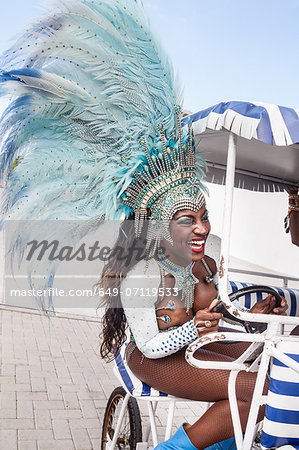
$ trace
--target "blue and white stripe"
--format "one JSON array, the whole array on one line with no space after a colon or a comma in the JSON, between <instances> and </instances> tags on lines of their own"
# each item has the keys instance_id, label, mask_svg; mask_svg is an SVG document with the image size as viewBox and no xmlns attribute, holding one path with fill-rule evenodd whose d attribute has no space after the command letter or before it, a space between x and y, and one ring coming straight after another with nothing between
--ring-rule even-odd
<instances>
[{"instance_id":1,"label":"blue and white stripe","mask_svg":"<svg viewBox=\"0 0 299 450\"><path fill-rule=\"evenodd\" d=\"M265 416L261 441L262 448L267 449L274 447L291 446L294 448L299 448L299 374L276 359L274 359L271 371L270 383ZM299 349L298 342L286 341L277 344L277 349L288 355L292 359L299 363Z\"/></svg>"},{"instance_id":2,"label":"blue and white stripe","mask_svg":"<svg viewBox=\"0 0 299 450\"><path fill-rule=\"evenodd\" d=\"M279 295L285 298L287 302L288 306L287 315L292 316L299 316L299 290L270 286L279 293ZM265 293L257 292L259 293L247 294L244 296L239 298L238 301L242 307L250 308L257 302L261 301L265 297ZM238 282L236 281L230 281L232 292L234 292L244 287L250 286L254 286L254 284Z\"/></svg>"},{"instance_id":3,"label":"blue and white stripe","mask_svg":"<svg viewBox=\"0 0 299 450\"><path fill-rule=\"evenodd\" d=\"M122 347L120 351L115 359L115 363L114 372L124 388L129 392L135 396L141 396L164 397L168 395L154 389L145 383L141 381L132 373L127 364L125 357L125 351L127 343L125 343Z\"/></svg>"},{"instance_id":4,"label":"blue and white stripe","mask_svg":"<svg viewBox=\"0 0 299 450\"><path fill-rule=\"evenodd\" d=\"M223 128L249 140L253 138L270 145L285 146L299 142L299 110L279 106L260 102L228 101L219 103L210 107L193 114L181 121L184 126L190 118L193 123L193 127L195 134L202 134L206 129L219 130Z\"/></svg>"}]
</instances>

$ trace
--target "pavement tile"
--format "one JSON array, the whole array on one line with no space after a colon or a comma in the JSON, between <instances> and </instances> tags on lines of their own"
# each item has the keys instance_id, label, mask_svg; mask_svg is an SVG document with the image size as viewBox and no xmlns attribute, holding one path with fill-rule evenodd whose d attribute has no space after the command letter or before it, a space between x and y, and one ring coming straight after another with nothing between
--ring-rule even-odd
<instances>
[{"instance_id":1,"label":"pavement tile","mask_svg":"<svg viewBox=\"0 0 299 450\"><path fill-rule=\"evenodd\" d=\"M95 439L91 438L92 448L92 449L97 450L101 448L101 439Z\"/></svg>"},{"instance_id":2,"label":"pavement tile","mask_svg":"<svg viewBox=\"0 0 299 450\"><path fill-rule=\"evenodd\" d=\"M18 400L17 403L17 417L20 418L33 418L33 404L32 400Z\"/></svg>"},{"instance_id":3,"label":"pavement tile","mask_svg":"<svg viewBox=\"0 0 299 450\"><path fill-rule=\"evenodd\" d=\"M97 418L98 416L97 411L94 404L93 400L80 400L81 409L83 414L83 417L86 418Z\"/></svg>"},{"instance_id":4,"label":"pavement tile","mask_svg":"<svg viewBox=\"0 0 299 450\"><path fill-rule=\"evenodd\" d=\"M16 418L10 418L6 419L2 419L0 423L0 428L4 430L10 430L8 429L15 430L26 430L33 429L34 427L34 423L33 419Z\"/></svg>"},{"instance_id":5,"label":"pavement tile","mask_svg":"<svg viewBox=\"0 0 299 450\"><path fill-rule=\"evenodd\" d=\"M15 358L13 355L13 347L12 349L8 349L3 346L2 349L2 360L4 364L8 364L16 366L17 365L27 365L28 363L28 359L27 357L21 358Z\"/></svg>"},{"instance_id":6,"label":"pavement tile","mask_svg":"<svg viewBox=\"0 0 299 450\"><path fill-rule=\"evenodd\" d=\"M61 391L60 386L56 383L52 381L46 381L46 385L47 395L49 400L63 400L62 394Z\"/></svg>"},{"instance_id":7,"label":"pavement tile","mask_svg":"<svg viewBox=\"0 0 299 450\"><path fill-rule=\"evenodd\" d=\"M88 428L87 430L89 435L91 439L96 439L101 438L102 431L102 427L100 426L96 428L90 428L90 429Z\"/></svg>"},{"instance_id":8,"label":"pavement tile","mask_svg":"<svg viewBox=\"0 0 299 450\"><path fill-rule=\"evenodd\" d=\"M52 411L51 409L51 417L54 419L80 419L82 416L82 411L79 409L72 410L70 409L67 410L63 409L56 409L58 410L53 409Z\"/></svg>"},{"instance_id":9,"label":"pavement tile","mask_svg":"<svg viewBox=\"0 0 299 450\"><path fill-rule=\"evenodd\" d=\"M52 424L51 420L50 411L45 409L38 409L40 410L35 410L34 412L36 427L38 429L44 430L48 430L52 428Z\"/></svg>"},{"instance_id":10,"label":"pavement tile","mask_svg":"<svg viewBox=\"0 0 299 450\"><path fill-rule=\"evenodd\" d=\"M77 393L79 400L86 400L90 399L97 400L102 400L106 401L105 398L105 396L101 390L99 391L94 392L86 391L81 391Z\"/></svg>"},{"instance_id":11,"label":"pavement tile","mask_svg":"<svg viewBox=\"0 0 299 450\"><path fill-rule=\"evenodd\" d=\"M36 354L31 354L30 351L27 357L27 363L31 366L37 366L41 361L41 354L40 356L38 349Z\"/></svg>"},{"instance_id":12,"label":"pavement tile","mask_svg":"<svg viewBox=\"0 0 299 450\"><path fill-rule=\"evenodd\" d=\"M80 385L86 385L86 381L83 375L83 373L77 372L72 372L71 374L71 378L74 384ZM94 377L94 374L93 375Z\"/></svg>"},{"instance_id":13,"label":"pavement tile","mask_svg":"<svg viewBox=\"0 0 299 450\"><path fill-rule=\"evenodd\" d=\"M6 430L2 429L4 430L0 430L0 448L6 450L15 450L18 448L17 439L17 431L15 430Z\"/></svg>"},{"instance_id":14,"label":"pavement tile","mask_svg":"<svg viewBox=\"0 0 299 450\"><path fill-rule=\"evenodd\" d=\"M65 385L68 386L72 385L73 383L72 378L70 377L62 378L60 377L56 379L57 384L61 387Z\"/></svg>"},{"instance_id":15,"label":"pavement tile","mask_svg":"<svg viewBox=\"0 0 299 450\"><path fill-rule=\"evenodd\" d=\"M1 383L1 391L4 392L22 392L31 391L31 387L29 384L5 383Z\"/></svg>"},{"instance_id":16,"label":"pavement tile","mask_svg":"<svg viewBox=\"0 0 299 450\"><path fill-rule=\"evenodd\" d=\"M67 440L65 439L61 440L57 440L41 441L37 441L38 446L38 450L73 450L75 449L73 441L70 439ZM97 450L99 449L94 449Z\"/></svg>"},{"instance_id":17,"label":"pavement tile","mask_svg":"<svg viewBox=\"0 0 299 450\"><path fill-rule=\"evenodd\" d=\"M53 422L53 427L54 435L55 439L66 439L71 438L71 436L69 424L67 420L63 419L54 419Z\"/></svg>"},{"instance_id":18,"label":"pavement tile","mask_svg":"<svg viewBox=\"0 0 299 450\"><path fill-rule=\"evenodd\" d=\"M94 402L95 406L98 410L102 410L106 408L107 402L106 398L102 398L104 399L95 399Z\"/></svg>"},{"instance_id":19,"label":"pavement tile","mask_svg":"<svg viewBox=\"0 0 299 450\"><path fill-rule=\"evenodd\" d=\"M16 366L13 364L7 364L3 363L1 368L1 372L2 376L15 376Z\"/></svg>"},{"instance_id":20,"label":"pavement tile","mask_svg":"<svg viewBox=\"0 0 299 450\"><path fill-rule=\"evenodd\" d=\"M110 384L104 384L106 385L102 385L101 387L106 398L107 399L109 398L115 386L114 384L108 385ZM120 384L116 382L117 386L118 385Z\"/></svg>"},{"instance_id":21,"label":"pavement tile","mask_svg":"<svg viewBox=\"0 0 299 450\"><path fill-rule=\"evenodd\" d=\"M4 409L3 406L0 410L0 419L9 418L16 418L16 410L14 409Z\"/></svg>"},{"instance_id":22,"label":"pavement tile","mask_svg":"<svg viewBox=\"0 0 299 450\"><path fill-rule=\"evenodd\" d=\"M81 385L73 384L63 384L61 383L60 385L62 393L67 392L77 392L82 390L82 387ZM87 390L87 387L85 386L83 386L84 389Z\"/></svg>"},{"instance_id":23,"label":"pavement tile","mask_svg":"<svg viewBox=\"0 0 299 450\"><path fill-rule=\"evenodd\" d=\"M18 433L19 440L53 440L53 434L52 430L38 430L34 429L36 430L19 430Z\"/></svg>"},{"instance_id":24,"label":"pavement tile","mask_svg":"<svg viewBox=\"0 0 299 450\"><path fill-rule=\"evenodd\" d=\"M80 405L78 399L77 393L69 392L65 392L61 395L63 395L63 398L66 410L67 409L79 409L80 407Z\"/></svg>"},{"instance_id":25,"label":"pavement tile","mask_svg":"<svg viewBox=\"0 0 299 450\"><path fill-rule=\"evenodd\" d=\"M71 419L69 420L70 428L73 429L82 429L97 428L100 426L99 423L99 419L86 419L82 418L80 419Z\"/></svg>"},{"instance_id":26,"label":"pavement tile","mask_svg":"<svg viewBox=\"0 0 299 450\"><path fill-rule=\"evenodd\" d=\"M0 392L0 402L2 409L4 404L6 409L12 409L16 410L16 393L14 392Z\"/></svg>"},{"instance_id":27,"label":"pavement tile","mask_svg":"<svg viewBox=\"0 0 299 450\"><path fill-rule=\"evenodd\" d=\"M75 447L76 450L93 450L93 448L92 444L90 440L86 429L79 429L81 430L76 429L72 429L72 435Z\"/></svg>"},{"instance_id":28,"label":"pavement tile","mask_svg":"<svg viewBox=\"0 0 299 450\"><path fill-rule=\"evenodd\" d=\"M39 367L34 367L30 365L29 368L29 373L31 377L32 378L36 378L51 379L49 380L53 379L53 374L55 374L55 370L52 371L48 370L43 370Z\"/></svg>"},{"instance_id":29,"label":"pavement tile","mask_svg":"<svg viewBox=\"0 0 299 450\"><path fill-rule=\"evenodd\" d=\"M29 384L30 382L29 371L28 367L21 366L17 366L16 369L16 383L25 383Z\"/></svg>"},{"instance_id":30,"label":"pavement tile","mask_svg":"<svg viewBox=\"0 0 299 450\"><path fill-rule=\"evenodd\" d=\"M0 376L0 384L15 384L16 382L15 376Z\"/></svg>"},{"instance_id":31,"label":"pavement tile","mask_svg":"<svg viewBox=\"0 0 299 450\"><path fill-rule=\"evenodd\" d=\"M43 378L39 378L31 377L31 381L32 391L35 392L45 392L47 391L44 379Z\"/></svg>"},{"instance_id":32,"label":"pavement tile","mask_svg":"<svg viewBox=\"0 0 299 450\"><path fill-rule=\"evenodd\" d=\"M37 450L37 441L35 440L26 440L24 441L19 441L18 446L18 450Z\"/></svg>"},{"instance_id":33,"label":"pavement tile","mask_svg":"<svg viewBox=\"0 0 299 450\"><path fill-rule=\"evenodd\" d=\"M45 358L41 357L41 364L42 370L48 373L49 372L55 373L55 367L53 361L52 362L51 358Z\"/></svg>"},{"instance_id":34,"label":"pavement tile","mask_svg":"<svg viewBox=\"0 0 299 450\"><path fill-rule=\"evenodd\" d=\"M35 401L33 400L40 401L46 401L47 399L47 394L42 392L34 392L28 391L30 392L18 392L17 395L17 399L20 400L30 400Z\"/></svg>"},{"instance_id":35,"label":"pavement tile","mask_svg":"<svg viewBox=\"0 0 299 450\"><path fill-rule=\"evenodd\" d=\"M45 409L49 410L59 409L64 409L64 405L63 401L55 401L51 400L41 401L38 400L34 401L34 409Z\"/></svg>"},{"instance_id":36,"label":"pavement tile","mask_svg":"<svg viewBox=\"0 0 299 450\"><path fill-rule=\"evenodd\" d=\"M90 362L89 362L88 358L82 357L78 357L77 360L79 367L84 368L90 368L91 366Z\"/></svg>"},{"instance_id":37,"label":"pavement tile","mask_svg":"<svg viewBox=\"0 0 299 450\"><path fill-rule=\"evenodd\" d=\"M71 376L67 367L66 368L64 364L63 366L58 365L55 363L56 372L57 374L57 378L63 378L70 379L71 377Z\"/></svg>"},{"instance_id":38,"label":"pavement tile","mask_svg":"<svg viewBox=\"0 0 299 450\"><path fill-rule=\"evenodd\" d=\"M176 417L183 417L187 415L187 416L189 415L190 417L190 409L188 408L183 408L179 409L175 408L174 415Z\"/></svg>"},{"instance_id":39,"label":"pavement tile","mask_svg":"<svg viewBox=\"0 0 299 450\"><path fill-rule=\"evenodd\" d=\"M63 353L64 359L70 370L71 375L73 373L73 369L79 368L78 362L74 354L72 353L65 352Z\"/></svg>"}]
</instances>

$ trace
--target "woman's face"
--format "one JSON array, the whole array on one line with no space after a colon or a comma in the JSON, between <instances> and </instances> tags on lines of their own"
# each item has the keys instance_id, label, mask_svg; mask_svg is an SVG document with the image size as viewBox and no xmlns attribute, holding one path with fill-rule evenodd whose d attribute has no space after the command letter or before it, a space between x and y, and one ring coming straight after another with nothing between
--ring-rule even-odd
<instances>
[{"instance_id":1,"label":"woman's face","mask_svg":"<svg viewBox=\"0 0 299 450\"><path fill-rule=\"evenodd\" d=\"M179 211L174 215L170 225L170 233L173 241L173 245L164 239L161 245L164 249L166 255L175 262L182 265L186 265L192 261L197 261L203 258L204 256L205 243L211 228L208 216L208 212L205 206L204 206L196 212L189 210L183 210Z\"/></svg>"}]
</instances>

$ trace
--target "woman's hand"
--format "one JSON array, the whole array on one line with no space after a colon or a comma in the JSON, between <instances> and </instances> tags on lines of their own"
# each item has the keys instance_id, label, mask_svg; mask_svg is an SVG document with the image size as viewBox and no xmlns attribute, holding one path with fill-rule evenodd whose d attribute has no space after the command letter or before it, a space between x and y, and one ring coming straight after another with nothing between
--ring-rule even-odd
<instances>
[{"instance_id":1,"label":"woman's hand","mask_svg":"<svg viewBox=\"0 0 299 450\"><path fill-rule=\"evenodd\" d=\"M281 298L281 306L279 307L275 307L276 303L276 298L270 294L267 297L261 301L256 303L250 310L249 312L252 313L268 314L285 315L288 308L286 300L282 297Z\"/></svg>"},{"instance_id":2,"label":"woman's hand","mask_svg":"<svg viewBox=\"0 0 299 450\"><path fill-rule=\"evenodd\" d=\"M200 337L206 334L216 332L218 331L218 321L224 316L220 313L214 313L210 311L217 305L218 301L219 300L215 299L211 303L207 308L197 311L194 317L194 324L197 329L198 333Z\"/></svg>"}]
</instances>

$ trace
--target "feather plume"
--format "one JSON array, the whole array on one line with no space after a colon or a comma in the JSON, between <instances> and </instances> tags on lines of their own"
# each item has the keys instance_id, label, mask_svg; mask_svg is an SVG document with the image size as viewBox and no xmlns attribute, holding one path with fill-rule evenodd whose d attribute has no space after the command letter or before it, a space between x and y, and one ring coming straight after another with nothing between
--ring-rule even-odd
<instances>
[{"instance_id":1,"label":"feather plume","mask_svg":"<svg viewBox=\"0 0 299 450\"><path fill-rule=\"evenodd\" d=\"M56 3L50 14L31 26L0 59L0 94L10 96L10 103L1 120L0 133L3 138L1 145L0 168L5 187L1 207L4 219L19 220L61 220L84 221L81 227L74 225L69 234L74 241L96 228L103 219L120 219L123 215L128 216L131 210L120 201L120 195L132 180L132 174L145 160L145 155L137 143L142 136L153 146L157 145L156 124L163 119L166 135L170 137L177 132L173 105L181 103L180 92L176 85L172 67L161 45L153 34L140 1L128 0L65 0ZM10 249L12 256L16 253L23 256L30 231L21 235L17 229ZM51 284L55 268L49 263L45 284Z\"/></svg>"}]
</instances>

